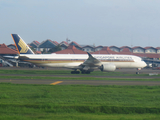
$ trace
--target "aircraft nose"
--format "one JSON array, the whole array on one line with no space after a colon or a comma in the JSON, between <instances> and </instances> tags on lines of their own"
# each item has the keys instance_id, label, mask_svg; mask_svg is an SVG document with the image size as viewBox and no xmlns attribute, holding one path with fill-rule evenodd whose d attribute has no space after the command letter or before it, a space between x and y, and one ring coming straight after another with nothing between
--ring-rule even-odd
<instances>
[{"instance_id":1,"label":"aircraft nose","mask_svg":"<svg viewBox=\"0 0 160 120\"><path fill-rule=\"evenodd\" d=\"M143 60L143 67L146 67L147 65Z\"/></svg>"}]
</instances>

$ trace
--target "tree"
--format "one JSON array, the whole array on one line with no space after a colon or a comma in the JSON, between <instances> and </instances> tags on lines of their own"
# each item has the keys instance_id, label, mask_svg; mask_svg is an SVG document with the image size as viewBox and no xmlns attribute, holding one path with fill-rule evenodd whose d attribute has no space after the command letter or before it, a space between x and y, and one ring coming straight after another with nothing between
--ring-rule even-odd
<instances>
[{"instance_id":1,"label":"tree","mask_svg":"<svg viewBox=\"0 0 160 120\"><path fill-rule=\"evenodd\" d=\"M47 53L45 47L42 52L42 54L46 54Z\"/></svg>"},{"instance_id":2,"label":"tree","mask_svg":"<svg viewBox=\"0 0 160 120\"><path fill-rule=\"evenodd\" d=\"M47 52L50 53L56 52L61 50L61 46L59 45L55 46L57 47L52 48Z\"/></svg>"},{"instance_id":3,"label":"tree","mask_svg":"<svg viewBox=\"0 0 160 120\"><path fill-rule=\"evenodd\" d=\"M29 48L35 53L36 53L36 49L32 46Z\"/></svg>"}]
</instances>

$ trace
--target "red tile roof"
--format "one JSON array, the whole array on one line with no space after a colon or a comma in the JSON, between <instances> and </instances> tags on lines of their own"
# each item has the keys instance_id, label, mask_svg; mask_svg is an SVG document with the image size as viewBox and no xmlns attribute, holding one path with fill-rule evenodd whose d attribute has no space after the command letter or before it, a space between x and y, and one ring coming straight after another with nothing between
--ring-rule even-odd
<instances>
[{"instance_id":1,"label":"red tile roof","mask_svg":"<svg viewBox=\"0 0 160 120\"><path fill-rule=\"evenodd\" d=\"M143 49L148 49L152 48L153 49L157 49L153 47L148 46L150 47L146 47Z\"/></svg>"},{"instance_id":2,"label":"red tile roof","mask_svg":"<svg viewBox=\"0 0 160 120\"><path fill-rule=\"evenodd\" d=\"M70 45L67 49L77 49L74 45Z\"/></svg>"},{"instance_id":3,"label":"red tile roof","mask_svg":"<svg viewBox=\"0 0 160 120\"><path fill-rule=\"evenodd\" d=\"M74 41L73 41L68 45L72 45L73 43L80 47L80 45Z\"/></svg>"},{"instance_id":4,"label":"red tile roof","mask_svg":"<svg viewBox=\"0 0 160 120\"><path fill-rule=\"evenodd\" d=\"M37 47L40 43L37 41L33 41L32 43L36 45Z\"/></svg>"},{"instance_id":5,"label":"red tile roof","mask_svg":"<svg viewBox=\"0 0 160 120\"><path fill-rule=\"evenodd\" d=\"M58 45L59 43L56 41L52 41Z\"/></svg>"},{"instance_id":6,"label":"red tile roof","mask_svg":"<svg viewBox=\"0 0 160 120\"><path fill-rule=\"evenodd\" d=\"M18 54L18 52L8 47L4 44L0 44L0 54Z\"/></svg>"},{"instance_id":7,"label":"red tile roof","mask_svg":"<svg viewBox=\"0 0 160 120\"><path fill-rule=\"evenodd\" d=\"M100 51L93 52L90 54L118 54L118 52L116 52L109 49L111 48L107 47L103 47Z\"/></svg>"},{"instance_id":8,"label":"red tile roof","mask_svg":"<svg viewBox=\"0 0 160 120\"><path fill-rule=\"evenodd\" d=\"M66 49L65 49L54 53L59 54L88 54L86 52L79 50L74 46L72 45L68 45L70 46Z\"/></svg>"},{"instance_id":9,"label":"red tile roof","mask_svg":"<svg viewBox=\"0 0 160 120\"><path fill-rule=\"evenodd\" d=\"M34 41L39 44L40 44L38 41Z\"/></svg>"},{"instance_id":10,"label":"red tile roof","mask_svg":"<svg viewBox=\"0 0 160 120\"><path fill-rule=\"evenodd\" d=\"M56 45L60 44L56 41L53 41L49 39L48 40L55 45Z\"/></svg>"},{"instance_id":11,"label":"red tile roof","mask_svg":"<svg viewBox=\"0 0 160 120\"><path fill-rule=\"evenodd\" d=\"M157 51L158 49L159 51L160 47L156 47Z\"/></svg>"},{"instance_id":12,"label":"red tile roof","mask_svg":"<svg viewBox=\"0 0 160 120\"><path fill-rule=\"evenodd\" d=\"M63 44L69 45L66 41L62 41L60 44L60 45Z\"/></svg>"},{"instance_id":13,"label":"red tile roof","mask_svg":"<svg viewBox=\"0 0 160 120\"><path fill-rule=\"evenodd\" d=\"M123 54L132 54L132 53L129 48L122 48L124 49L120 52L118 53Z\"/></svg>"},{"instance_id":14,"label":"red tile roof","mask_svg":"<svg viewBox=\"0 0 160 120\"><path fill-rule=\"evenodd\" d=\"M134 53L133 55L141 57L152 58L160 58L160 54L156 54L150 53L152 54L146 53Z\"/></svg>"},{"instance_id":15,"label":"red tile roof","mask_svg":"<svg viewBox=\"0 0 160 120\"><path fill-rule=\"evenodd\" d=\"M41 51L37 51L34 53L38 54L42 54Z\"/></svg>"}]
</instances>

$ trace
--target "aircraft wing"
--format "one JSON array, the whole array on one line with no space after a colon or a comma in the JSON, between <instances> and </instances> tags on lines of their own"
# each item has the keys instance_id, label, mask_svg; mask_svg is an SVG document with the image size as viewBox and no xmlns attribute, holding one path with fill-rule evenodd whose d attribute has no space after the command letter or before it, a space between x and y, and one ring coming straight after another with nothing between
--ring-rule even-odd
<instances>
[{"instance_id":1,"label":"aircraft wing","mask_svg":"<svg viewBox=\"0 0 160 120\"><path fill-rule=\"evenodd\" d=\"M95 58L89 53L87 52L89 56L88 58L82 65L86 67L96 67L101 66L101 61Z\"/></svg>"}]
</instances>

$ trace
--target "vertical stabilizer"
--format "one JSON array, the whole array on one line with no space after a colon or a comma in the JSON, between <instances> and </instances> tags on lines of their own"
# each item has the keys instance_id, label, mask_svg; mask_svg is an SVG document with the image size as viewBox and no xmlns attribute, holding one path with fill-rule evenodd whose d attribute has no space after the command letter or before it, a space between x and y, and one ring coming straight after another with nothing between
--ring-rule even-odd
<instances>
[{"instance_id":1,"label":"vertical stabilizer","mask_svg":"<svg viewBox=\"0 0 160 120\"><path fill-rule=\"evenodd\" d=\"M12 37L17 49L19 54L34 54L34 53L24 41L18 34L11 34Z\"/></svg>"}]
</instances>

